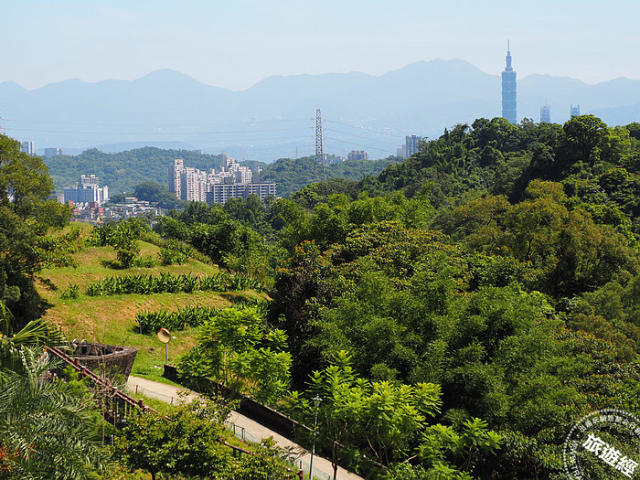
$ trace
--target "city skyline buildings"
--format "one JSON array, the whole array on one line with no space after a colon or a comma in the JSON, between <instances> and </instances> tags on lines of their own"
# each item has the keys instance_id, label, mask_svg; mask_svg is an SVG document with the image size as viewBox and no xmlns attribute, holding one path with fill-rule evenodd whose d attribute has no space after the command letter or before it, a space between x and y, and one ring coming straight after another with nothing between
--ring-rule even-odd
<instances>
[{"instance_id":1,"label":"city skyline buildings","mask_svg":"<svg viewBox=\"0 0 640 480\"><path fill-rule=\"evenodd\" d=\"M35 145L33 141L22 141L21 144L21 150L22 152L32 156L35 155Z\"/></svg>"},{"instance_id":2,"label":"city skyline buildings","mask_svg":"<svg viewBox=\"0 0 640 480\"><path fill-rule=\"evenodd\" d=\"M542 122L549 121L551 120L545 120L546 117L541 109L540 112L541 116L538 117L538 113L534 109L533 113L531 107L527 108L527 105L533 103L526 95L526 80L522 82L525 86L524 89L525 93L520 95L525 95L524 98L518 98L517 93L521 86L516 84L516 73L513 67L513 59L511 55L509 42L506 57L505 68L501 75L502 79L502 116L512 122L517 123L519 119L517 115L520 112L520 118L526 117L532 119L537 117L541 119ZM380 154L372 153L375 155L380 155L380 158L393 155L393 149L386 147L381 148L376 145L371 145L368 141L367 144L355 138L346 140L345 141L343 132L339 132L343 138L331 139L338 142L362 146L363 147L372 148L373 150L384 151L386 154ZM566 120L566 113L568 105L566 104L560 104L560 106L556 108L556 120L561 122ZM58 147L54 148L44 148L44 156L46 157L60 155L62 154L62 149ZM409 148L409 153L407 153L406 144L403 152L402 148L396 150L397 154L405 158L411 155L415 152L416 148ZM393 127L380 126L382 127L374 127L380 130L385 130L385 133L389 132L387 136L400 136L405 132L389 133L393 131ZM454 122L461 122L463 117L463 115L450 115L454 119L449 121L449 126L455 124ZM490 116L479 115L475 118L493 118L496 116L495 111L490 113ZM430 138L436 138L432 131L425 131L420 128L421 133L426 133ZM556 106L559 104L556 92L555 97L553 93L551 94ZM491 96L485 92L483 98L495 98L493 91ZM588 98L590 97L587 95L583 95L581 91L578 95L581 99ZM242 156L242 152L245 145L238 146L233 147L239 148ZM277 120L273 120L273 122L279 121L282 122L287 121L287 122L291 121L278 118ZM365 126L364 130L370 130L373 134L376 131ZM343 122L340 124L349 127L356 127ZM336 130L335 126L330 124L328 128ZM269 162L278 156L274 155L275 156L265 161ZM298 156L299 151L296 143L296 156ZM476 91L472 88L466 88L470 91ZM215 134L222 133L228 133L226 132L214 132ZM154 147L153 141L148 144ZM588 108L589 113L593 111L591 108ZM209 152L215 153L215 150L209 150ZM449 93L447 97L455 95ZM301 122L301 119L296 119L295 121ZM336 122L332 118L329 122ZM272 120L265 120L266 124ZM408 127L405 131L411 131ZM521 108L525 111L522 114ZM511 90L511 95L509 95L509 90ZM358 135L363 135L359 131ZM106 147L111 147L107 143ZM238 152L234 150L234 155ZM236 132L227 132L231 134ZM343 129L345 127L337 127ZM102 146L98 146L99 150ZM43 152L41 148L39 152ZM566 91L561 93L566 94ZM365 142L368 139L364 138ZM254 156L252 160L256 159ZM342 150L345 154L346 151ZM539 92L537 94L541 96ZM362 129L362 126L358 127ZM268 131L267 129L262 131ZM237 140L233 140L239 143ZM353 151L359 151L358 149ZM266 160L262 159L260 160L264 161ZM536 104L537 109L539 108ZM239 131L241 133L245 132ZM221 149L217 151L224 150ZM508 111L511 110L511 113Z\"/></svg>"},{"instance_id":3,"label":"city skyline buildings","mask_svg":"<svg viewBox=\"0 0 640 480\"><path fill-rule=\"evenodd\" d=\"M276 192L275 183L253 183L253 173L250 168L239 165L233 158L224 156L224 165L218 173L213 168L208 171L202 171L193 167L185 166L183 159L174 159L172 163L168 168L168 184L169 190L182 200L211 203L225 203L230 198L246 198L253 193L263 200L269 196L275 196Z\"/></svg>"},{"instance_id":4,"label":"city skyline buildings","mask_svg":"<svg viewBox=\"0 0 640 480\"><path fill-rule=\"evenodd\" d=\"M570 107L570 118L577 117L575 116L580 116L580 106L579 104L575 105L572 104Z\"/></svg>"},{"instance_id":5,"label":"city skyline buildings","mask_svg":"<svg viewBox=\"0 0 640 480\"><path fill-rule=\"evenodd\" d=\"M58 156L63 154L62 148L58 147L48 147L44 149L44 155L45 157L49 157Z\"/></svg>"},{"instance_id":6,"label":"city skyline buildings","mask_svg":"<svg viewBox=\"0 0 640 480\"><path fill-rule=\"evenodd\" d=\"M367 152L363 150L353 150L348 154L347 159L350 161L368 160L368 152Z\"/></svg>"},{"instance_id":7,"label":"city skyline buildings","mask_svg":"<svg viewBox=\"0 0 640 480\"><path fill-rule=\"evenodd\" d=\"M405 143L404 158L408 158L418 152L419 148L419 144L422 139L423 138L414 134L405 137Z\"/></svg>"}]
</instances>

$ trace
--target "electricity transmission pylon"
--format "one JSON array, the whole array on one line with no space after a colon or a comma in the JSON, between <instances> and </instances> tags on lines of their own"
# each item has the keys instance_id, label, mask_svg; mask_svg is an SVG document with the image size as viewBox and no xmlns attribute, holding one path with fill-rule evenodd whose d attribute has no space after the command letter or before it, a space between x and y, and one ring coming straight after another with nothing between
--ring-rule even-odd
<instances>
[{"instance_id":1,"label":"electricity transmission pylon","mask_svg":"<svg viewBox=\"0 0 640 480\"><path fill-rule=\"evenodd\" d=\"M322 165L322 179L324 184L326 189L326 178L325 161L323 151L323 140L322 125L321 110L316 108L316 132L315 149L316 161Z\"/></svg>"}]
</instances>

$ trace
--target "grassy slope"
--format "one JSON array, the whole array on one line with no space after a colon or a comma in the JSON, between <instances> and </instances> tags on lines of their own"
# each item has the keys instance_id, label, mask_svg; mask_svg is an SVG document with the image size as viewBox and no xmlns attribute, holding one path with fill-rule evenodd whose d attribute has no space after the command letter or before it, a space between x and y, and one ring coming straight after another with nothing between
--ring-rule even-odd
<instances>
[{"instance_id":1,"label":"grassy slope","mask_svg":"<svg viewBox=\"0 0 640 480\"><path fill-rule=\"evenodd\" d=\"M192 293L168 293L144 295L140 294L92 297L83 294L89 284L107 276L131 274L159 274L166 271L174 274L189 273L196 275L207 275L217 271L217 267L191 259L184 265L158 266L151 268L133 268L126 270L114 270L104 264L115 259L115 251L110 247L87 247L73 255L78 267L44 269L39 276L52 282L57 289L53 290L38 281L38 289L42 297L51 305L44 317L59 325L69 339L84 339L109 344L135 346L139 349L132 373L163 381L161 376L165 353L164 347L154 335L143 335L134 331L136 313L145 310L176 310L180 307L196 305L223 307L230 304L230 294L220 294L199 291ZM170 362L195 344L195 329L172 332L174 337L169 345ZM61 294L71 283L80 287L80 296L76 299L62 299ZM142 255L156 255L159 250L157 246L143 242L139 242Z\"/></svg>"}]
</instances>

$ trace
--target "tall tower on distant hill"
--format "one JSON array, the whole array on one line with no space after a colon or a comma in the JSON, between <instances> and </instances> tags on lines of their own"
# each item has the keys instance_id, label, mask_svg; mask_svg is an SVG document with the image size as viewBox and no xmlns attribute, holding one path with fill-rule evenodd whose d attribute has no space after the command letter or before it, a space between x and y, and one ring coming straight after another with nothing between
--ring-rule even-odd
<instances>
[{"instance_id":1,"label":"tall tower on distant hill","mask_svg":"<svg viewBox=\"0 0 640 480\"><path fill-rule=\"evenodd\" d=\"M578 116L580 116L580 105L573 105L573 103L570 107L570 117L572 118Z\"/></svg>"},{"instance_id":2,"label":"tall tower on distant hill","mask_svg":"<svg viewBox=\"0 0 640 480\"><path fill-rule=\"evenodd\" d=\"M540 114L540 123L551 123L551 122L550 106L549 105L545 103L545 105L541 107Z\"/></svg>"},{"instance_id":3,"label":"tall tower on distant hill","mask_svg":"<svg viewBox=\"0 0 640 480\"><path fill-rule=\"evenodd\" d=\"M506 67L502 74L502 117L515 124L517 120L516 119L517 114L516 105L516 73L512 67L512 61L509 44L506 59Z\"/></svg>"}]
</instances>

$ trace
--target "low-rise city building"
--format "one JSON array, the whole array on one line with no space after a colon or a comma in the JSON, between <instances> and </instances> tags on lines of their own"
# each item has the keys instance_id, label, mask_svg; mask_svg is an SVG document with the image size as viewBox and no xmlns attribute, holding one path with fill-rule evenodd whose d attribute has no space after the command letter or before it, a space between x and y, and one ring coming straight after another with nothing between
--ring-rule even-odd
<instances>
[{"instance_id":1,"label":"low-rise city building","mask_svg":"<svg viewBox=\"0 0 640 480\"><path fill-rule=\"evenodd\" d=\"M90 223L96 225L108 221L117 221L133 217L145 216L146 217L154 217L161 214L161 210L157 204L139 200L135 197L125 197L125 201L121 203L112 203L102 206L95 202L83 203L75 204L73 201L67 202L71 208L73 216L72 220L74 221Z\"/></svg>"},{"instance_id":2,"label":"low-rise city building","mask_svg":"<svg viewBox=\"0 0 640 480\"><path fill-rule=\"evenodd\" d=\"M59 147L49 147L44 149L44 156L46 157L50 157L62 155L62 149Z\"/></svg>"},{"instance_id":3,"label":"low-rise city building","mask_svg":"<svg viewBox=\"0 0 640 480\"><path fill-rule=\"evenodd\" d=\"M348 155L348 159L349 161L368 160L368 154L366 151L358 150L359 151L353 150Z\"/></svg>"},{"instance_id":4,"label":"low-rise city building","mask_svg":"<svg viewBox=\"0 0 640 480\"><path fill-rule=\"evenodd\" d=\"M72 202L76 204L90 203L94 202L100 205L108 201L109 197L107 184L100 188L99 183L99 177L93 174L89 175L81 175L75 188L64 189L64 203Z\"/></svg>"}]
</instances>

